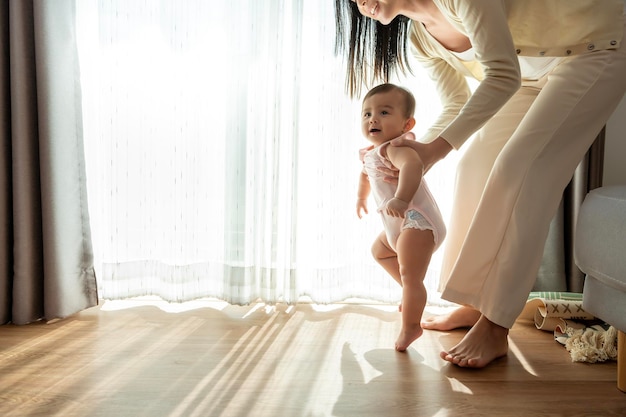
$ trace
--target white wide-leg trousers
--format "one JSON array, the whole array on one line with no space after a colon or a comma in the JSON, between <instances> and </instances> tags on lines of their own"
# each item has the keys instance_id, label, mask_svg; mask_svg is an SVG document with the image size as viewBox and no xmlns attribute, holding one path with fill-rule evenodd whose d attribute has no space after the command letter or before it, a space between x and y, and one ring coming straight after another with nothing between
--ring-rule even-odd
<instances>
[{"instance_id":1,"label":"white wide-leg trousers","mask_svg":"<svg viewBox=\"0 0 626 417\"><path fill-rule=\"evenodd\" d=\"M459 164L455 188L454 206L448 229L441 284L443 298L460 304L473 306L494 323L510 329L522 310L536 279L551 221L560 203L563 191L586 152L623 97L626 90L626 41L622 40L621 49L595 52L566 59L545 77L537 82L526 83L511 99L474 137Z\"/></svg>"}]
</instances>

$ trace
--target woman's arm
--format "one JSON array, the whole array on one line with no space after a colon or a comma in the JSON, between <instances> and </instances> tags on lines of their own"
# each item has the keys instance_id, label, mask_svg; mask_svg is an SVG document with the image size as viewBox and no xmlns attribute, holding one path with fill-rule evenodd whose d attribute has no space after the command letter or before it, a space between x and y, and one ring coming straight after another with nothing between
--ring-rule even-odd
<instances>
[{"instance_id":1,"label":"woman's arm","mask_svg":"<svg viewBox=\"0 0 626 417\"><path fill-rule=\"evenodd\" d=\"M484 125L511 97L521 87L521 75L515 47L508 24L505 1L481 0L437 0L441 5L442 11L452 22L454 26L467 35L474 49L476 60L482 65L484 77L458 115L439 135L447 140L457 149L474 133Z\"/></svg>"},{"instance_id":2,"label":"woman's arm","mask_svg":"<svg viewBox=\"0 0 626 417\"><path fill-rule=\"evenodd\" d=\"M429 142L436 138L443 138L458 150L466 140L489 120L510 98L521 85L521 79L517 57L508 25L505 3L501 1L485 0L434 0L441 11L456 29L468 37L474 49L476 59L482 67L482 77L478 76L480 83L471 96L467 95L469 91L464 80L471 73L467 70L462 73L465 65L431 37L419 22L414 22L410 38L413 54L436 84L443 109L442 113L422 141Z\"/></svg>"},{"instance_id":3,"label":"woman's arm","mask_svg":"<svg viewBox=\"0 0 626 417\"><path fill-rule=\"evenodd\" d=\"M461 71L463 64L457 60L458 68L450 63L451 54L433 39L419 22L413 22L410 39L413 54L436 84L437 90L442 106L442 112L419 142L400 137L392 141L393 146L410 147L418 153L423 162L425 173L441 159L445 158L452 149L459 149L465 141L489 120L510 98L521 85L521 79L518 61L506 18L506 12L502 3L491 0L435 0L438 6L457 29L468 36L475 50L476 58L482 66L484 77L472 95L465 79L470 73ZM382 171L387 175L386 181L396 182L397 172L390 169Z\"/></svg>"}]
</instances>

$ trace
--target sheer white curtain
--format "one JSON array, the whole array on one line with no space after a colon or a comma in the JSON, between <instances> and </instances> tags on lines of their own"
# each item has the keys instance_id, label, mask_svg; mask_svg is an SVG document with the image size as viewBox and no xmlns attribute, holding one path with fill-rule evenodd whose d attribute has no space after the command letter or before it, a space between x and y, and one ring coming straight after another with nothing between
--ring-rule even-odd
<instances>
[{"instance_id":1,"label":"sheer white curtain","mask_svg":"<svg viewBox=\"0 0 626 417\"><path fill-rule=\"evenodd\" d=\"M105 300L150 295L177 302L212 296L238 305L256 301L293 303L305 296L322 304L354 297L389 302L400 300L400 289L371 258L369 246L382 227L372 203L368 218L359 221L354 208L359 167L358 149L367 145L359 131L359 101L351 101L345 96L343 64L334 54L334 1L289 0L209 2L202 0L82 0L78 3L89 199L100 294ZM400 81L414 91L418 102L416 134L434 118L439 105L430 82L414 64L416 76ZM446 216L453 176L452 157L426 176ZM441 249L433 260L426 282L435 300Z\"/></svg>"}]
</instances>

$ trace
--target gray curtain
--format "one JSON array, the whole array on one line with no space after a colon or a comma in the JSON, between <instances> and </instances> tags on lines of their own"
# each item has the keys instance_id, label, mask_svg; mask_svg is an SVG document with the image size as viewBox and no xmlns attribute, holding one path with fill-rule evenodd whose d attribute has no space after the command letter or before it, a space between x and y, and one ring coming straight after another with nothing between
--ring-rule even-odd
<instances>
[{"instance_id":1,"label":"gray curtain","mask_svg":"<svg viewBox=\"0 0 626 417\"><path fill-rule=\"evenodd\" d=\"M24 324L36 321L66 317L85 308L97 305L97 293L89 224L82 136L82 116L74 17L75 0L0 0L0 141L2 148L0 167L0 323Z\"/></svg>"},{"instance_id":2,"label":"gray curtain","mask_svg":"<svg viewBox=\"0 0 626 417\"><path fill-rule=\"evenodd\" d=\"M544 256L533 291L565 291L582 293L584 280L584 273L578 269L573 259L574 245L573 236L580 206L589 191L602 185L605 135L604 127L587 153L576 169L571 181L564 192L560 207L551 224L550 232L544 250Z\"/></svg>"}]
</instances>

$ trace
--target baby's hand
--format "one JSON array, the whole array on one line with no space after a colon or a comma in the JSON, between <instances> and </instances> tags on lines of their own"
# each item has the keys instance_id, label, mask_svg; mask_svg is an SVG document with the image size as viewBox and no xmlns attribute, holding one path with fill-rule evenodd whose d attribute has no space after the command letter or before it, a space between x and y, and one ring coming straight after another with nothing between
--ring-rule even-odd
<instances>
[{"instance_id":1,"label":"baby's hand","mask_svg":"<svg viewBox=\"0 0 626 417\"><path fill-rule=\"evenodd\" d=\"M408 208L408 203L395 197L387 202L386 209L386 213L394 217L404 217L405 213Z\"/></svg>"},{"instance_id":2,"label":"baby's hand","mask_svg":"<svg viewBox=\"0 0 626 417\"><path fill-rule=\"evenodd\" d=\"M358 199L356 205L357 214L359 218L362 218L363 214L368 214L367 205L367 199Z\"/></svg>"}]
</instances>

